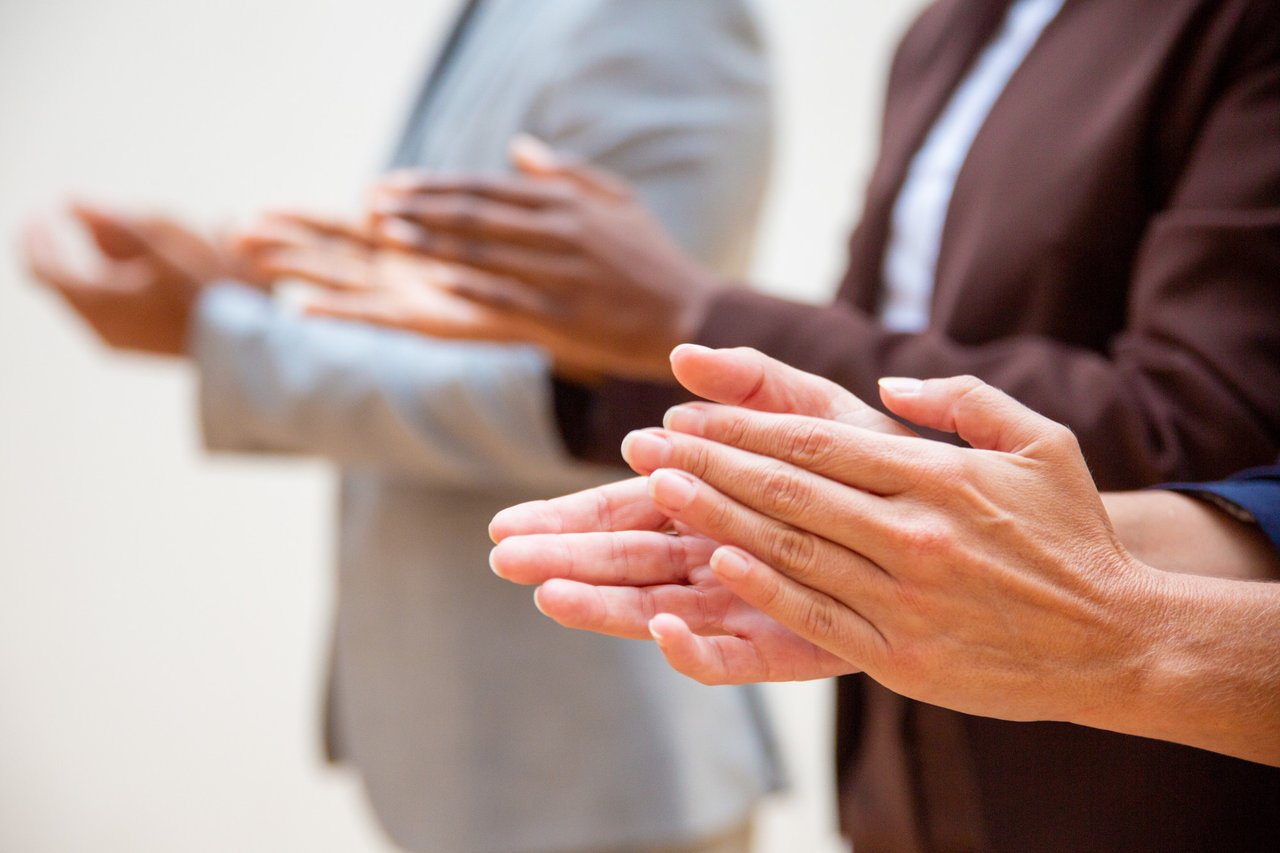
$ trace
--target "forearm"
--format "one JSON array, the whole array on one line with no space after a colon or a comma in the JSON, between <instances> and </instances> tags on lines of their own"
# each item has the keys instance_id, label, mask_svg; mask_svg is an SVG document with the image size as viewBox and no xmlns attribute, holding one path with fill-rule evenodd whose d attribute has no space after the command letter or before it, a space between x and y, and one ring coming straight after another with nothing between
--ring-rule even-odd
<instances>
[{"instance_id":1,"label":"forearm","mask_svg":"<svg viewBox=\"0 0 1280 853\"><path fill-rule=\"evenodd\" d=\"M259 295L227 288L202 302L194 354L201 376L201 412L207 446L214 450L312 454L346 466L383 470L398 478L466 488L521 485L553 490L580 488L603 474L569 463L554 431L546 362L528 347L444 343L357 325L315 320L283 312Z\"/></svg>"},{"instance_id":2,"label":"forearm","mask_svg":"<svg viewBox=\"0 0 1280 853\"><path fill-rule=\"evenodd\" d=\"M1141 644L1142 673L1131 681L1132 691L1116 697L1092 719L1074 721L1122 732L1177 742L1280 767L1280 584L1246 582L1160 572L1149 599L1134 607L1133 634Z\"/></svg>"},{"instance_id":3,"label":"forearm","mask_svg":"<svg viewBox=\"0 0 1280 853\"><path fill-rule=\"evenodd\" d=\"M1257 526L1237 519L1208 502L1170 491L1153 490L1140 492L1106 493L1103 501L1118 536L1128 551L1146 564L1168 572L1244 580L1280 580L1280 555Z\"/></svg>"}]
</instances>

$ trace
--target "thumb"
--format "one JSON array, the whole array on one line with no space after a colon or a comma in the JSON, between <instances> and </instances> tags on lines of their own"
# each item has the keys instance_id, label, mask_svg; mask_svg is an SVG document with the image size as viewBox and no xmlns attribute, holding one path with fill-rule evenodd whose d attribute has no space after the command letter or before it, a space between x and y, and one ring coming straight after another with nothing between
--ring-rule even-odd
<instances>
[{"instance_id":1,"label":"thumb","mask_svg":"<svg viewBox=\"0 0 1280 853\"><path fill-rule=\"evenodd\" d=\"M1001 391L972 376L958 376L944 379L921 380L902 378L884 378L879 381L881 399L890 411L922 427L954 433L975 448L1018 454L1035 445L1067 438L1074 444L1074 438L1067 428L1035 412Z\"/></svg>"},{"instance_id":2,"label":"thumb","mask_svg":"<svg viewBox=\"0 0 1280 853\"><path fill-rule=\"evenodd\" d=\"M713 402L766 412L796 414L827 419L891 434L911 435L911 431L867 404L847 390L831 381L794 368L751 348L712 349L695 344L681 344L671 352L672 371L677 380L691 392Z\"/></svg>"},{"instance_id":3,"label":"thumb","mask_svg":"<svg viewBox=\"0 0 1280 853\"><path fill-rule=\"evenodd\" d=\"M619 200L631 199L631 190L625 181L606 171L566 156L532 135L522 133L514 136L509 143L509 155L513 163L522 173L534 177L557 177L566 179L593 193Z\"/></svg>"},{"instance_id":4,"label":"thumb","mask_svg":"<svg viewBox=\"0 0 1280 853\"><path fill-rule=\"evenodd\" d=\"M72 204L70 209L73 216L86 228L98 248L108 257L115 260L127 260L147 253L147 247L129 224L127 217L98 206L78 202Z\"/></svg>"}]
</instances>

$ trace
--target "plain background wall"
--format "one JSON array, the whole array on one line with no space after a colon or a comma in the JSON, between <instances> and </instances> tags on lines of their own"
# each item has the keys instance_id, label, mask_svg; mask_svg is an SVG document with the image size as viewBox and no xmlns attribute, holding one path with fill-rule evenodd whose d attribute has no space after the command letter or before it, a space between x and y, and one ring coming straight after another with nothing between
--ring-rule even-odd
<instances>
[{"instance_id":1,"label":"plain background wall","mask_svg":"<svg viewBox=\"0 0 1280 853\"><path fill-rule=\"evenodd\" d=\"M353 778L323 766L318 747L319 700L329 613L331 478L318 462L209 459L199 450L192 378L182 366L108 354L49 296L30 286L15 249L25 215L66 195L162 208L214 226L269 204L296 203L337 211L351 208L387 152L406 102L454 5L452 0L114 0L0 0L0 851L387 851ZM874 152L884 75L893 42L924 1L764 0L779 78L781 132L773 190L756 265L758 282L800 299L826 299L843 261L843 240ZM764 812L758 846L761 851L835 851L829 772L830 687L813 683L769 688L796 785Z\"/></svg>"}]
</instances>

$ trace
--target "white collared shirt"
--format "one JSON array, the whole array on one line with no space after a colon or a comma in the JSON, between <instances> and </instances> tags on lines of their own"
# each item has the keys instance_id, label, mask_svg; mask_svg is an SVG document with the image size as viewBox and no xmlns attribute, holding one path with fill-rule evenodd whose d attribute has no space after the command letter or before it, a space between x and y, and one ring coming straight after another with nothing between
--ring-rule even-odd
<instances>
[{"instance_id":1,"label":"white collared shirt","mask_svg":"<svg viewBox=\"0 0 1280 853\"><path fill-rule=\"evenodd\" d=\"M886 293L880 311L880 324L893 331L918 332L928 327L941 239L957 177L977 134L1006 85L1063 4L1065 0L1015 0L1000 29L980 55L947 104L914 157L894 207L884 265Z\"/></svg>"}]
</instances>

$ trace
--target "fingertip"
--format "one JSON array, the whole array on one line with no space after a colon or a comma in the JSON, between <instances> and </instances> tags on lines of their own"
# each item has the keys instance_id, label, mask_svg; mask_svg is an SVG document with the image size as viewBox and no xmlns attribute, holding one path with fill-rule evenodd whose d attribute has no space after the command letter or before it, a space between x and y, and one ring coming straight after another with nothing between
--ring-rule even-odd
<instances>
[{"instance_id":1,"label":"fingertip","mask_svg":"<svg viewBox=\"0 0 1280 853\"><path fill-rule=\"evenodd\" d=\"M520 575L522 562L521 555L527 550L518 546L519 537L501 541L489 549L489 570L504 580L512 580L512 574Z\"/></svg>"},{"instance_id":2,"label":"fingertip","mask_svg":"<svg viewBox=\"0 0 1280 853\"><path fill-rule=\"evenodd\" d=\"M915 395L920 393L925 383L919 379L904 377L883 377L878 380L878 385L881 391L882 395L886 393L896 397Z\"/></svg>"},{"instance_id":3,"label":"fingertip","mask_svg":"<svg viewBox=\"0 0 1280 853\"><path fill-rule=\"evenodd\" d=\"M717 577L730 582L740 580L750 572L750 564L748 555L738 549L731 546L721 546L711 555L710 566Z\"/></svg>"},{"instance_id":4,"label":"fingertip","mask_svg":"<svg viewBox=\"0 0 1280 853\"><path fill-rule=\"evenodd\" d=\"M678 359L686 356L709 353L713 351L711 348L698 344L692 343L682 343L674 347L668 358L673 362Z\"/></svg>"},{"instance_id":5,"label":"fingertip","mask_svg":"<svg viewBox=\"0 0 1280 853\"><path fill-rule=\"evenodd\" d=\"M559 165L558 159L552 148L541 140L527 133L522 132L514 135L511 139L508 146L509 155L515 164L524 170L539 173L543 173L555 170Z\"/></svg>"},{"instance_id":6,"label":"fingertip","mask_svg":"<svg viewBox=\"0 0 1280 853\"><path fill-rule=\"evenodd\" d=\"M495 544L500 543L507 535L506 528L507 522L505 518L509 511L505 509L496 514L491 520L487 528L487 533L490 540Z\"/></svg>"},{"instance_id":7,"label":"fingertip","mask_svg":"<svg viewBox=\"0 0 1280 853\"><path fill-rule=\"evenodd\" d=\"M692 477L686 473L675 469L657 469L650 474L648 480L648 489L651 499L659 506L672 512L679 512L687 507L693 500L696 494L696 483Z\"/></svg>"},{"instance_id":8,"label":"fingertip","mask_svg":"<svg viewBox=\"0 0 1280 853\"><path fill-rule=\"evenodd\" d=\"M683 621L673 614L667 613L658 613L648 621L648 629L653 639L661 646L667 644L674 636L674 632L676 632L684 625Z\"/></svg>"}]
</instances>

